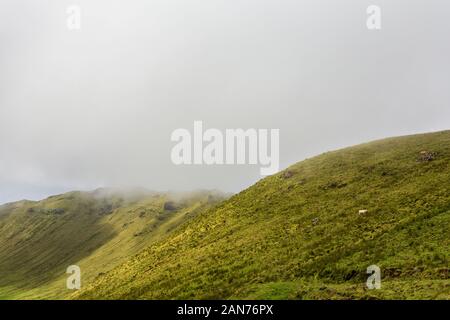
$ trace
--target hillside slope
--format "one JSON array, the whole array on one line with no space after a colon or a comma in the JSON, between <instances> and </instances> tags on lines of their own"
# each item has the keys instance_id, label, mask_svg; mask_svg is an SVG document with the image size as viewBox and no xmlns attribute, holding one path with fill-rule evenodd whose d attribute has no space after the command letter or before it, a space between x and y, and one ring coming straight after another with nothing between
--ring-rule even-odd
<instances>
[{"instance_id":1,"label":"hillside slope","mask_svg":"<svg viewBox=\"0 0 450 320\"><path fill-rule=\"evenodd\" d=\"M276 175L267 178L210 210L204 212L182 225L162 241L157 241L131 259L96 279L94 283L84 287L71 297L79 299L114 298L118 299L267 298L291 298L298 299L321 298L343 299L354 298L450 298L449 264L450 230L450 131L387 139L327 153L301 162ZM382 286L381 290L366 290L366 267L376 264L382 269ZM359 210L368 210L360 215Z\"/></svg>"},{"instance_id":2,"label":"hillside slope","mask_svg":"<svg viewBox=\"0 0 450 320\"><path fill-rule=\"evenodd\" d=\"M162 193L154 193L142 190L125 191L106 189L100 189L93 192L73 192L48 198L42 201L22 201L0 206L0 299L8 299L63 298L72 292L66 288L67 267L74 264L80 266L82 275L82 285L88 284L99 275L118 265L150 244L167 236L180 224L192 218L201 211L207 209L223 199L222 195L215 192L198 192L176 196L172 194Z\"/></svg>"}]
</instances>

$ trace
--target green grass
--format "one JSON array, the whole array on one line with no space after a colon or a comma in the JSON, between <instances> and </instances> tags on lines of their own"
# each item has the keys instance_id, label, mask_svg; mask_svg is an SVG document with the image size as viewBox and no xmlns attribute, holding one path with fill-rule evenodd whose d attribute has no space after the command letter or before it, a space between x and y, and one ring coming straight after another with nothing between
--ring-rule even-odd
<instances>
[{"instance_id":1,"label":"green grass","mask_svg":"<svg viewBox=\"0 0 450 320\"><path fill-rule=\"evenodd\" d=\"M450 299L449 265L450 249L450 131L434 133L386 139L323 154L296 164L284 171L264 179L238 194L217 204L221 198L202 193L186 197L175 211L162 210L168 195L145 195L132 199L114 194L101 197L88 193L73 193L51 198L41 202L21 202L0 207L0 298L145 299ZM65 288L65 268L71 264L79 264L83 273L81 290L72 293ZM369 290L365 287L367 266L375 264L381 268L383 287L379 290ZM433 161L420 161L422 150L435 156ZM366 214L358 214L360 209L368 209Z\"/></svg>"},{"instance_id":2,"label":"green grass","mask_svg":"<svg viewBox=\"0 0 450 320\"><path fill-rule=\"evenodd\" d=\"M450 298L450 283L448 275L450 236L450 131L387 139L323 154L299 163L280 173L262 180L214 208L181 225L167 238L151 245L136 256L97 279L94 283L74 294L71 298L94 299L219 299L239 298L346 299L417 299ZM382 270L382 290L365 290L366 267L377 264ZM424 150L438 154L433 161L418 161L419 153ZM367 209L368 213L364 215L357 214L360 209Z\"/></svg>"},{"instance_id":3,"label":"green grass","mask_svg":"<svg viewBox=\"0 0 450 320\"><path fill-rule=\"evenodd\" d=\"M173 211L164 210L164 204L172 197L167 194L158 194L146 192L132 193L99 190L91 193L75 192L49 198L39 202L24 201L0 207L0 299L53 299L64 298L72 292L66 289L66 268L73 264L79 265L82 273L82 284L88 284L100 274L121 263L153 242L167 236L180 224L192 218L200 211L212 206L224 198L220 195L212 192L199 192L177 197L178 209Z\"/></svg>"},{"instance_id":4,"label":"green grass","mask_svg":"<svg viewBox=\"0 0 450 320\"><path fill-rule=\"evenodd\" d=\"M421 299L449 299L448 281L438 280L419 280L412 282L409 280L394 280L390 279L382 282L382 288L379 290L368 290L365 283L354 283L350 282L338 283L324 283L312 278L308 278L293 282L279 282L263 284L248 288L244 299L267 299L271 300L284 299L300 299L304 300L331 299L338 300L361 299L402 299L406 300Z\"/></svg>"}]
</instances>

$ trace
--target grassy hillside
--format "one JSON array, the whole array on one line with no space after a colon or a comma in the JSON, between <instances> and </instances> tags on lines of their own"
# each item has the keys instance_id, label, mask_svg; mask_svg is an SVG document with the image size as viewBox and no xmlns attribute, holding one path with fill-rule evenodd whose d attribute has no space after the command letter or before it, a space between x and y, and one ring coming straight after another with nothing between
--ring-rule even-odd
<instances>
[{"instance_id":1,"label":"grassy hillside","mask_svg":"<svg viewBox=\"0 0 450 320\"><path fill-rule=\"evenodd\" d=\"M202 212L194 218L181 225L163 240L156 241L140 253L119 266L100 276L92 283L74 294L72 298L164 299L193 298L291 298L298 299L321 298L343 299L352 298L450 298L449 262L450 246L450 131L387 139L324 154L301 162L276 175L261 180L257 184L224 202L216 208ZM377 264L382 270L382 287L379 291L365 289L366 267ZM359 214L359 210L367 210L366 214Z\"/></svg>"},{"instance_id":2,"label":"grassy hillside","mask_svg":"<svg viewBox=\"0 0 450 320\"><path fill-rule=\"evenodd\" d=\"M82 274L82 285L88 284L101 274L116 266L154 242L165 238L180 224L194 217L199 212L212 206L223 199L223 195L213 192L199 192L181 195L159 194L140 190L131 192L103 189L92 192L75 192L51 197L40 202L23 201L0 206L0 299L63 298L72 292L66 289L66 268L73 264L80 265Z\"/></svg>"}]
</instances>

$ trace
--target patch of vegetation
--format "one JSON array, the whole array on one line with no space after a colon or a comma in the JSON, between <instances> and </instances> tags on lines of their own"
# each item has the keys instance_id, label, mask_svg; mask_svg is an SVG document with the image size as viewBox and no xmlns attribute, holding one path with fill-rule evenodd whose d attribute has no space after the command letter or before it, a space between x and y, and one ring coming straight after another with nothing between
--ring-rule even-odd
<instances>
[{"instance_id":1,"label":"patch of vegetation","mask_svg":"<svg viewBox=\"0 0 450 320\"><path fill-rule=\"evenodd\" d=\"M128 261L104 274L72 297L78 299L225 299L233 298L288 299L450 299L449 260L450 232L450 131L387 139L323 154L299 163L276 175L264 179L214 208L200 213L190 220L177 227L168 237L152 244ZM374 264L382 269L382 290L366 290L367 267ZM423 150L433 150L433 160L417 161Z\"/></svg>"},{"instance_id":2,"label":"patch of vegetation","mask_svg":"<svg viewBox=\"0 0 450 320\"><path fill-rule=\"evenodd\" d=\"M71 292L65 287L66 267L75 264L81 267L83 285L87 284L140 251L152 243L165 237L180 224L192 218L191 213L207 209L216 204L210 202L210 192L183 195L184 204L168 214L163 212L163 203L171 198L170 194L143 193L138 195L110 190L98 190L89 193L76 192L50 197L45 200L37 202L26 201L0 206L0 299L66 298Z\"/></svg>"},{"instance_id":3,"label":"patch of vegetation","mask_svg":"<svg viewBox=\"0 0 450 320\"><path fill-rule=\"evenodd\" d=\"M178 197L162 194L143 194L132 196L101 190L90 193L75 192L50 198L40 202L22 201L0 207L0 298L147 299L444 299L450 299L449 261L450 254L450 131L387 139L327 153L301 162L280 173L261 180L253 186L226 200L214 193L200 192ZM82 272L82 289L72 294L65 289L65 268L71 264L80 265ZM366 270L371 264L381 267L382 289L368 291L365 285L367 277ZM174 210L163 209L166 202L176 202ZM55 209L64 209L62 214L48 214Z\"/></svg>"}]
</instances>

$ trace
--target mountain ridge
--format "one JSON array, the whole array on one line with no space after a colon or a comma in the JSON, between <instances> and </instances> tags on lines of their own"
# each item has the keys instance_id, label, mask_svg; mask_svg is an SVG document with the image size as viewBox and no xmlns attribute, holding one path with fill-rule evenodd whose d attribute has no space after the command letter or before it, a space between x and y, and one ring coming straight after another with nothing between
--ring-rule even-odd
<instances>
[{"instance_id":1,"label":"mountain ridge","mask_svg":"<svg viewBox=\"0 0 450 320\"><path fill-rule=\"evenodd\" d=\"M175 197L165 194L148 194L132 199L100 190L84 193L79 191L50 197L38 202L22 201L0 206L0 275L0 298L13 299L308 299L450 299L449 262L450 233L450 130L432 133L388 138L328 152L299 162L276 174L260 180L252 186L231 197L214 191L200 191ZM82 289L75 292L65 289L65 268L70 264L79 264L82 271ZM381 269L381 290L367 290L367 266L376 265Z\"/></svg>"},{"instance_id":2,"label":"mountain ridge","mask_svg":"<svg viewBox=\"0 0 450 320\"><path fill-rule=\"evenodd\" d=\"M75 294L72 298L151 299L186 299L271 298L316 299L427 298L450 298L448 270L450 217L450 131L389 138L325 153L298 163L277 174L261 180L254 185L183 225L165 241L154 244ZM367 290L365 283L368 276L366 270L369 265L379 265L382 271L382 290ZM368 210L360 215L359 210Z\"/></svg>"},{"instance_id":3,"label":"mountain ridge","mask_svg":"<svg viewBox=\"0 0 450 320\"><path fill-rule=\"evenodd\" d=\"M65 286L66 268L70 265L77 264L82 268L83 280L88 282L100 274L136 253L156 239L165 237L169 233L180 223L195 216L198 212L222 200L225 196L215 191L205 191L180 194L147 192L139 194L132 192L124 192L109 189L87 192L75 191L49 197L41 201L22 201L0 206L0 291L0 298L61 298L70 293ZM164 208L165 203L173 202L175 197L176 208Z\"/></svg>"}]
</instances>

